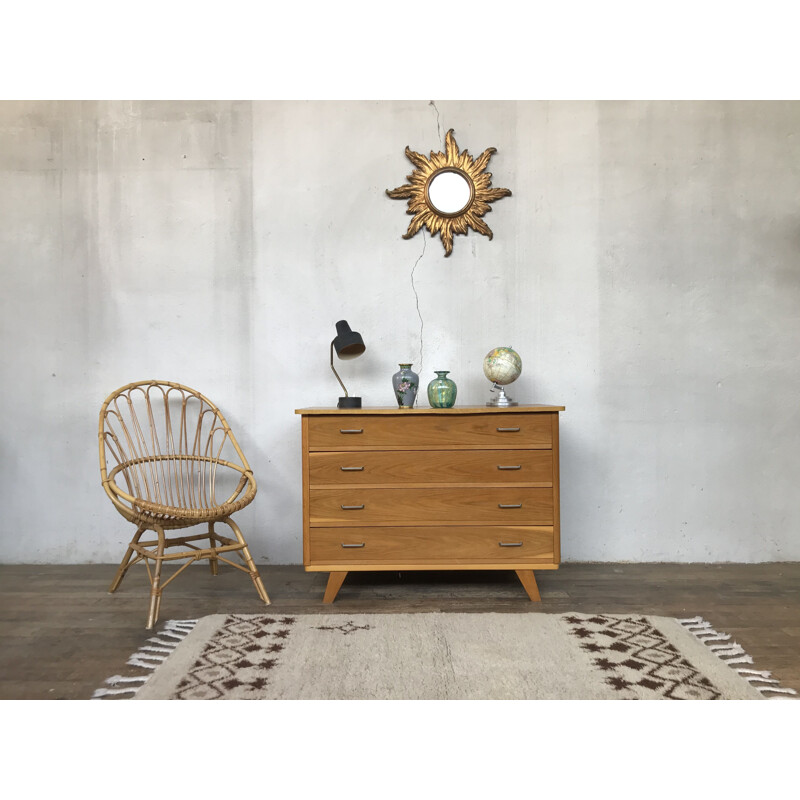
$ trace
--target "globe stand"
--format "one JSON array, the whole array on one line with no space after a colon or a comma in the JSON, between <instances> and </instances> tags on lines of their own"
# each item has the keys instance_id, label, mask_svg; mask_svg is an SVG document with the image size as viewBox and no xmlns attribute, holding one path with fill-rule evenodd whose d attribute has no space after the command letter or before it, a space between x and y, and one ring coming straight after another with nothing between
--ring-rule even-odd
<instances>
[{"instance_id":1,"label":"globe stand","mask_svg":"<svg viewBox=\"0 0 800 800\"><path fill-rule=\"evenodd\" d=\"M498 397L486 402L486 406L493 407L509 407L518 406L518 402L514 401L510 398L506 396L504 387L493 382L490 391L494 392L495 390L499 391Z\"/></svg>"}]
</instances>

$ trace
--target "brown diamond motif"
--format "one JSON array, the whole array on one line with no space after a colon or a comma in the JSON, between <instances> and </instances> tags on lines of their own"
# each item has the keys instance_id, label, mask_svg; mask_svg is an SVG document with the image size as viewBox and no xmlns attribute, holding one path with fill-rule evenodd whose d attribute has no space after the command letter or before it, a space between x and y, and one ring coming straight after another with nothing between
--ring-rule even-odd
<instances>
[{"instance_id":1,"label":"brown diamond motif","mask_svg":"<svg viewBox=\"0 0 800 800\"><path fill-rule=\"evenodd\" d=\"M637 699L719 699L720 693L708 678L697 670L688 660L682 657L661 631L646 618L615 616L575 614L565 618L571 626L570 631L580 642L580 649L589 653L602 651L605 656L591 660L594 668L603 673L605 682L619 691Z\"/></svg>"},{"instance_id":2,"label":"brown diamond motif","mask_svg":"<svg viewBox=\"0 0 800 800\"><path fill-rule=\"evenodd\" d=\"M248 693L263 689L269 682L269 673L278 663L278 655L283 649L291 634L291 627L270 630L278 621L273 618L264 616L251 620L230 614L215 634L178 688L176 696L181 699L214 699L223 695L223 689L236 689L238 696L247 697ZM295 617L285 617L280 620L281 626L291 626L295 621ZM230 665L239 670L238 677L225 665ZM281 639L281 643L270 641L273 637Z\"/></svg>"}]
</instances>

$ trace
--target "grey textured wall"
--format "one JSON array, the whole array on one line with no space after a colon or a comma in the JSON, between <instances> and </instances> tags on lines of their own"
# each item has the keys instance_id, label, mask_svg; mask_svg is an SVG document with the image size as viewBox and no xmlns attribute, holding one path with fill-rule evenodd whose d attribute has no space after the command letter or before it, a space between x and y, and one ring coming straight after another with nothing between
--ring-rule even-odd
<instances>
[{"instance_id":1,"label":"grey textured wall","mask_svg":"<svg viewBox=\"0 0 800 800\"><path fill-rule=\"evenodd\" d=\"M347 386L369 405L392 405L390 378L400 361L413 361L426 382L436 369L450 369L463 404L482 404L488 396L481 360L490 348L510 343L523 356L523 376L508 392L520 401L562 404L562 542L565 560L728 561L800 559L800 461L797 456L800 427L800 102L129 102L0 102L0 228L1 304L0 559L5 562L114 562L132 532L101 492L96 447L97 411L108 392L129 381L153 377L179 381L199 389L217 401L234 427L260 482L259 496L239 517L259 563L301 562L301 498L298 407L335 404L340 390L326 363L335 320L346 317L366 338L368 353L341 368ZM402 150L441 150L447 128L473 156L493 145L493 184L513 190L485 218L496 237L457 237L451 258L425 233L405 242L405 202L385 197L412 169Z\"/></svg>"}]
</instances>

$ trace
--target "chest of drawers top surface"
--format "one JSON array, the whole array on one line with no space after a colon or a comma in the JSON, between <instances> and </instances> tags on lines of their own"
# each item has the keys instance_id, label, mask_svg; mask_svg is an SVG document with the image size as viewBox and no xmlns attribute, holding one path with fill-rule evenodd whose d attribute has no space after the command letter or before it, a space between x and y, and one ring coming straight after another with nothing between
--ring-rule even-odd
<instances>
[{"instance_id":1,"label":"chest of drawers top surface","mask_svg":"<svg viewBox=\"0 0 800 800\"><path fill-rule=\"evenodd\" d=\"M506 408L486 406L463 406L446 409L423 408L401 409L394 407L369 407L358 409L340 409L332 407L312 407L296 409L294 413L302 415L335 415L342 416L365 415L376 415L380 416L393 415L412 417L423 415L432 415L453 416L475 414L508 414L564 411L565 407L557 405L520 405Z\"/></svg>"}]
</instances>

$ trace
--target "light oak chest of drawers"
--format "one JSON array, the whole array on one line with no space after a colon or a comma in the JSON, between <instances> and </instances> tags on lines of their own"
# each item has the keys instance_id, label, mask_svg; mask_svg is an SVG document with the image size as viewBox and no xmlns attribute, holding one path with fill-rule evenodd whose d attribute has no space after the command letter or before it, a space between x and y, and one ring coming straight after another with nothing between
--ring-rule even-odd
<instances>
[{"instance_id":1,"label":"light oak chest of drawers","mask_svg":"<svg viewBox=\"0 0 800 800\"><path fill-rule=\"evenodd\" d=\"M557 569L560 559L558 422L563 406L519 406L511 408L467 407L448 409L301 409L303 461L303 555L305 570L330 572L323 602L333 602L349 570L515 570L531 600L540 600L533 569Z\"/></svg>"}]
</instances>

